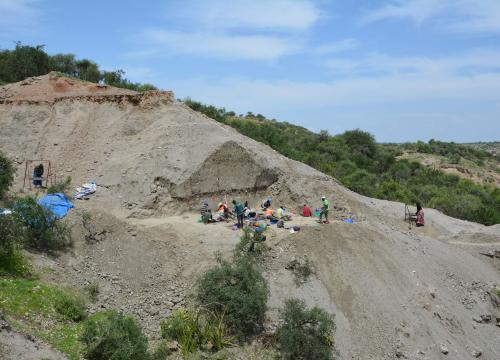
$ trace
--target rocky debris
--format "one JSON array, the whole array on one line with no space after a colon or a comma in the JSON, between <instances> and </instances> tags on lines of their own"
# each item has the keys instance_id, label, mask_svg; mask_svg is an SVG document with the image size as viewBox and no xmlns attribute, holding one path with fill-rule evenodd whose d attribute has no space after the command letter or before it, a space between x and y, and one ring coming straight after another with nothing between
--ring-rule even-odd
<instances>
[{"instance_id":1,"label":"rocky debris","mask_svg":"<svg viewBox=\"0 0 500 360\"><path fill-rule=\"evenodd\" d=\"M478 358L482 355L482 351L479 349L474 349L471 351L471 355L476 358Z\"/></svg>"},{"instance_id":2,"label":"rocky debris","mask_svg":"<svg viewBox=\"0 0 500 360\"><path fill-rule=\"evenodd\" d=\"M449 353L448 347L445 344L441 344L440 347L441 354L442 353L446 355Z\"/></svg>"},{"instance_id":3,"label":"rocky debris","mask_svg":"<svg viewBox=\"0 0 500 360\"><path fill-rule=\"evenodd\" d=\"M492 315L490 314L484 314L477 316L473 317L473 320L478 323L490 323L492 319Z\"/></svg>"}]
</instances>

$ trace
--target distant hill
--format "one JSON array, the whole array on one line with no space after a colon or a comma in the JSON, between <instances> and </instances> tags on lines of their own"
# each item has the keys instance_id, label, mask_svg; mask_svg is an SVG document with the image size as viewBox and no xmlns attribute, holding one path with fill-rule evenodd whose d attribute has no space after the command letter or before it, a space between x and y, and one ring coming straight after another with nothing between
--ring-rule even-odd
<instances>
[{"instance_id":1,"label":"distant hill","mask_svg":"<svg viewBox=\"0 0 500 360\"><path fill-rule=\"evenodd\" d=\"M496 156L500 157L500 141L497 141L493 142L485 142L467 143L463 145L465 145L473 147L473 148L481 150L486 151Z\"/></svg>"},{"instance_id":2,"label":"distant hill","mask_svg":"<svg viewBox=\"0 0 500 360\"><path fill-rule=\"evenodd\" d=\"M249 113L238 115L231 111L210 105L206 105L188 98L184 100L186 105L220 122L236 129L241 133L253 139L266 144L287 157L300 161L338 179L346 186L352 190L367 196L410 203L421 202L423 206L435 208L451 216L490 225L500 223L500 173L498 158L489 152L469 146L432 140L427 143L422 142L402 144L377 144L373 135L358 129L332 136L326 130L315 133L305 128L288 123L271 120L260 114Z\"/></svg>"}]
</instances>

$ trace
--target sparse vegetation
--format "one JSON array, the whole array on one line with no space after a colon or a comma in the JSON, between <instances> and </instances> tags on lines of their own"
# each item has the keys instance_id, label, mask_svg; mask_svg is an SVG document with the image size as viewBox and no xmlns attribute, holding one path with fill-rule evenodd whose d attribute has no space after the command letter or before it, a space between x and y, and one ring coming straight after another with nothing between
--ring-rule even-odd
<instances>
[{"instance_id":1,"label":"sparse vegetation","mask_svg":"<svg viewBox=\"0 0 500 360\"><path fill-rule=\"evenodd\" d=\"M50 186L47 190L47 194L62 193L68 196L69 196L68 191L69 190L71 185L72 179L69 175L64 181L56 183L56 184Z\"/></svg>"},{"instance_id":2,"label":"sparse vegetation","mask_svg":"<svg viewBox=\"0 0 500 360\"><path fill-rule=\"evenodd\" d=\"M314 275L315 271L313 265L309 258L305 257L304 261L300 261L299 259L294 259L289 262L286 267L287 269L291 270L294 275L296 285L298 286L306 282L313 273Z\"/></svg>"},{"instance_id":3,"label":"sparse vegetation","mask_svg":"<svg viewBox=\"0 0 500 360\"><path fill-rule=\"evenodd\" d=\"M99 292L100 292L99 285L97 282L93 282L85 286L85 290L87 293L89 297L92 302L96 302L98 298Z\"/></svg>"},{"instance_id":4,"label":"sparse vegetation","mask_svg":"<svg viewBox=\"0 0 500 360\"><path fill-rule=\"evenodd\" d=\"M101 239L101 235L103 235L107 232L105 230L101 231L98 231L92 215L89 211L82 210L81 215L82 226L85 231L84 237L87 243L92 243L96 242Z\"/></svg>"},{"instance_id":5,"label":"sparse vegetation","mask_svg":"<svg viewBox=\"0 0 500 360\"><path fill-rule=\"evenodd\" d=\"M280 313L282 323L278 329L277 334L279 341L281 354L283 359L305 359L326 360L334 358L334 336L335 328L334 317L322 309L315 307L311 309L307 309L304 301L296 299L288 299Z\"/></svg>"},{"instance_id":6,"label":"sparse vegetation","mask_svg":"<svg viewBox=\"0 0 500 360\"><path fill-rule=\"evenodd\" d=\"M232 339L228 334L228 329L224 322L224 316L213 314L191 307L186 309L182 308L177 309L171 314L169 318L161 323L161 334L164 339L176 340L179 344L184 358L188 358L191 353L198 349L217 351L232 344Z\"/></svg>"},{"instance_id":7,"label":"sparse vegetation","mask_svg":"<svg viewBox=\"0 0 500 360\"><path fill-rule=\"evenodd\" d=\"M16 214L23 223L25 231L25 236L24 243L26 247L37 250L42 251L54 252L68 247L72 245L71 236L71 230L67 224L63 221L56 219L50 211L39 205L33 197L27 196L17 198L13 204Z\"/></svg>"},{"instance_id":8,"label":"sparse vegetation","mask_svg":"<svg viewBox=\"0 0 500 360\"><path fill-rule=\"evenodd\" d=\"M244 233L236 247L234 251L234 258L248 257L252 257L256 260L261 260L263 256L269 251L269 248L264 241L264 234L255 233L246 228L245 227Z\"/></svg>"},{"instance_id":9,"label":"sparse vegetation","mask_svg":"<svg viewBox=\"0 0 500 360\"><path fill-rule=\"evenodd\" d=\"M91 360L103 360L116 359L125 360L148 359L149 355L147 349L148 345L148 341L141 328L132 317L123 315L113 311L101 314L100 318L91 318L85 321L82 333L80 338L84 345L84 354L86 359Z\"/></svg>"},{"instance_id":10,"label":"sparse vegetation","mask_svg":"<svg viewBox=\"0 0 500 360\"><path fill-rule=\"evenodd\" d=\"M15 171L11 160L6 157L5 155L0 152L0 199L2 199L12 184L14 177Z\"/></svg>"}]
</instances>

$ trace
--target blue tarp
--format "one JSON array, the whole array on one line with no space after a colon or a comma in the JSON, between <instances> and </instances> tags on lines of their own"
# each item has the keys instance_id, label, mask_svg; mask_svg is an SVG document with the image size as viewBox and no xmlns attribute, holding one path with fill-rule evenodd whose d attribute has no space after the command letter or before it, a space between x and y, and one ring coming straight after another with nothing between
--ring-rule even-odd
<instances>
[{"instance_id":1,"label":"blue tarp","mask_svg":"<svg viewBox=\"0 0 500 360\"><path fill-rule=\"evenodd\" d=\"M53 194L49 194L45 196L38 200L38 204L51 211L57 219L62 218L66 216L70 208L73 208L74 206L64 194L60 193Z\"/></svg>"}]
</instances>

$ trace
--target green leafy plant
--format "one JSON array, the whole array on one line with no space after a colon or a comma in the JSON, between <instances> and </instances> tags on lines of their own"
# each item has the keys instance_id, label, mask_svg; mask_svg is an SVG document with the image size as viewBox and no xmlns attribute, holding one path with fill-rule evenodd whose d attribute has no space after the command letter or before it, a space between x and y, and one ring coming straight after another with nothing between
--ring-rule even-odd
<instances>
[{"instance_id":1,"label":"green leafy plant","mask_svg":"<svg viewBox=\"0 0 500 360\"><path fill-rule=\"evenodd\" d=\"M12 161L0 152L0 199L2 199L12 184L14 179L15 170L13 166Z\"/></svg>"},{"instance_id":2,"label":"green leafy plant","mask_svg":"<svg viewBox=\"0 0 500 360\"><path fill-rule=\"evenodd\" d=\"M208 270L200 279L198 283L198 291L197 298L199 303L205 308L213 313L220 314L224 314L224 321L230 328L235 333L239 335L251 335L261 326L264 319L268 294L267 282L263 277L260 271L251 259L245 258L240 258L231 263L226 261L222 261L216 266Z\"/></svg>"},{"instance_id":3,"label":"green leafy plant","mask_svg":"<svg viewBox=\"0 0 500 360\"><path fill-rule=\"evenodd\" d=\"M71 228L63 221L55 219L54 215L47 209L39 205L33 197L27 196L17 198L14 202L13 207L17 216L23 224L25 229L25 246L36 250L52 252L64 249L72 245L71 234Z\"/></svg>"},{"instance_id":4,"label":"green leafy plant","mask_svg":"<svg viewBox=\"0 0 500 360\"><path fill-rule=\"evenodd\" d=\"M69 190L71 185L72 179L70 176L67 176L65 180L63 181L50 186L47 190L47 194L62 193L68 196L69 196L68 191Z\"/></svg>"},{"instance_id":5,"label":"green leafy plant","mask_svg":"<svg viewBox=\"0 0 500 360\"><path fill-rule=\"evenodd\" d=\"M80 339L85 347L84 352L85 358L89 360L107 360L111 359L124 360L149 359L149 354L147 350L148 346L148 342L140 327L133 318L129 316L125 316L114 311L103 314L100 318L90 318L84 322L84 327Z\"/></svg>"},{"instance_id":6,"label":"green leafy plant","mask_svg":"<svg viewBox=\"0 0 500 360\"><path fill-rule=\"evenodd\" d=\"M100 290L99 289L99 285L97 282L93 282L85 286L85 290L89 296L92 302L96 302L97 301Z\"/></svg>"},{"instance_id":7,"label":"green leafy plant","mask_svg":"<svg viewBox=\"0 0 500 360\"><path fill-rule=\"evenodd\" d=\"M179 344L184 357L186 358L197 349L218 351L232 344L232 339L228 334L228 329L224 322L224 316L211 313L190 307L191 308L181 308L174 310L170 317L161 323L161 329L162 337L166 339L176 340Z\"/></svg>"},{"instance_id":8,"label":"green leafy plant","mask_svg":"<svg viewBox=\"0 0 500 360\"><path fill-rule=\"evenodd\" d=\"M74 294L66 292L62 292L56 299L54 306L56 311L65 319L74 321L78 322L86 318L87 315L86 310L85 301L81 296Z\"/></svg>"},{"instance_id":9,"label":"green leafy plant","mask_svg":"<svg viewBox=\"0 0 500 360\"><path fill-rule=\"evenodd\" d=\"M31 269L27 261L22 253L22 247L24 239L24 229L20 221L14 216L10 215L0 216L0 274L16 275L17 276L29 274Z\"/></svg>"},{"instance_id":10,"label":"green leafy plant","mask_svg":"<svg viewBox=\"0 0 500 360\"><path fill-rule=\"evenodd\" d=\"M328 360L334 358L334 337L335 328L334 317L322 309L315 307L311 309L307 309L304 301L296 299L290 299L285 302L285 306L280 312L281 324L277 330L277 336L279 340L280 349L283 359L307 359Z\"/></svg>"}]
</instances>

